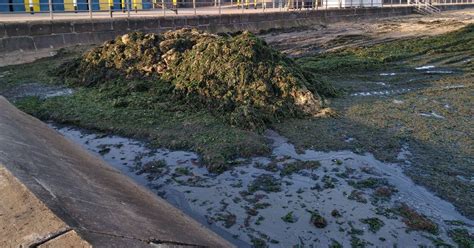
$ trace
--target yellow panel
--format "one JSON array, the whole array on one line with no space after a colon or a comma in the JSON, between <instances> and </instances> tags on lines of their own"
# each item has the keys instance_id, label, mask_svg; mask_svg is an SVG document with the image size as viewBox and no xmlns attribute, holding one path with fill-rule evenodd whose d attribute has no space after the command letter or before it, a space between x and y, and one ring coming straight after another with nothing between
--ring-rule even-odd
<instances>
[{"instance_id":1,"label":"yellow panel","mask_svg":"<svg viewBox=\"0 0 474 248\"><path fill-rule=\"evenodd\" d=\"M100 4L100 10L110 10L111 8L112 5L113 7L113 0L99 0Z\"/></svg>"},{"instance_id":2,"label":"yellow panel","mask_svg":"<svg viewBox=\"0 0 474 248\"><path fill-rule=\"evenodd\" d=\"M132 0L133 5L132 6L133 9L140 9L144 8L142 6L142 1L140 0Z\"/></svg>"},{"instance_id":3,"label":"yellow panel","mask_svg":"<svg viewBox=\"0 0 474 248\"><path fill-rule=\"evenodd\" d=\"M64 0L64 7L65 11L74 11L74 0Z\"/></svg>"},{"instance_id":4,"label":"yellow panel","mask_svg":"<svg viewBox=\"0 0 474 248\"><path fill-rule=\"evenodd\" d=\"M34 7L33 8L34 13L35 12L39 12L40 10L40 4L39 0L24 0L25 10L26 12L30 12L30 6Z\"/></svg>"}]
</instances>

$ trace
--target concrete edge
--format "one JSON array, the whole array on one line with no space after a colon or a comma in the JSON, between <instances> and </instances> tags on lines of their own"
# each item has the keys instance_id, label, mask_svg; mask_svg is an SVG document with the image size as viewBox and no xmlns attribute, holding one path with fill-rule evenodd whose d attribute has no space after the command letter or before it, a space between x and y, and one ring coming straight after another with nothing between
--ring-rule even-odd
<instances>
[{"instance_id":1,"label":"concrete edge","mask_svg":"<svg viewBox=\"0 0 474 248\"><path fill-rule=\"evenodd\" d=\"M41 201L23 184L15 177L0 163L0 224L0 247L7 247L72 247L83 248L92 247L90 244L77 234L78 233L65 223L56 215Z\"/></svg>"},{"instance_id":2,"label":"concrete edge","mask_svg":"<svg viewBox=\"0 0 474 248\"><path fill-rule=\"evenodd\" d=\"M84 150L78 145L71 142L39 120L18 110L0 95L0 162L53 213L91 245L101 247L150 247L151 242L167 246L233 247L233 245L183 213L150 191L136 184L129 178L107 164L101 159Z\"/></svg>"}]
</instances>

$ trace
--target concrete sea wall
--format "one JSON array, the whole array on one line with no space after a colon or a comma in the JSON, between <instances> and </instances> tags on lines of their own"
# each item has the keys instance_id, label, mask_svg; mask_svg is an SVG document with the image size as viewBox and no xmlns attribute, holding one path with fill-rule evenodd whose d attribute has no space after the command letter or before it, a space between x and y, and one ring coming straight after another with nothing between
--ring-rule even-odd
<instances>
[{"instance_id":1,"label":"concrete sea wall","mask_svg":"<svg viewBox=\"0 0 474 248\"><path fill-rule=\"evenodd\" d=\"M0 23L0 54L6 54L18 51L35 51L47 49L54 49L77 45L94 44L102 42L131 31L158 32L186 27L195 28L216 32L224 32L244 30L258 31L279 28L288 28L315 24L378 18L415 14L414 7L408 6L404 7L364 8L340 9L335 9L307 11L271 12L264 13L198 16L187 16L145 17L102 19L98 19L43 21L17 22ZM454 5L452 6L438 6L444 10L449 10L470 7L474 7L474 5Z\"/></svg>"},{"instance_id":2,"label":"concrete sea wall","mask_svg":"<svg viewBox=\"0 0 474 248\"><path fill-rule=\"evenodd\" d=\"M102 42L131 31L160 32L185 27L196 28L216 32L223 32L243 30L259 31L275 28L289 28L298 26L341 21L345 21L413 14L413 7L397 7L395 8L369 8L335 9L312 11L299 11L266 13L201 16L157 17L101 19L37 21L9 23L0 23L0 53L4 54L19 51L31 51L45 49L54 49L76 45L93 44Z\"/></svg>"}]
</instances>

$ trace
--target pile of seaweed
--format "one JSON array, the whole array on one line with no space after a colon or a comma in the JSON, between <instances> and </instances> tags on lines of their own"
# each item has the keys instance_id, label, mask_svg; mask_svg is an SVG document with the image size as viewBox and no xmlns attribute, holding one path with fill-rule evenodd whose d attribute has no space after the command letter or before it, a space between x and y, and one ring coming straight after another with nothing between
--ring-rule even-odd
<instances>
[{"instance_id":1,"label":"pile of seaweed","mask_svg":"<svg viewBox=\"0 0 474 248\"><path fill-rule=\"evenodd\" d=\"M161 93L156 88L169 90L176 104L183 104L191 108L204 109L225 120L232 125L254 130L261 130L270 124L286 117L317 116L324 112L322 96L334 94L333 88L326 83L320 82L311 75L306 73L292 60L271 48L263 40L248 32L243 32L230 35L217 35L190 29L182 29L161 34L147 34L136 32L121 36L89 51L79 58L60 67L56 73L74 86L107 88L118 87L125 88L130 95L135 91L147 91Z\"/></svg>"}]
</instances>

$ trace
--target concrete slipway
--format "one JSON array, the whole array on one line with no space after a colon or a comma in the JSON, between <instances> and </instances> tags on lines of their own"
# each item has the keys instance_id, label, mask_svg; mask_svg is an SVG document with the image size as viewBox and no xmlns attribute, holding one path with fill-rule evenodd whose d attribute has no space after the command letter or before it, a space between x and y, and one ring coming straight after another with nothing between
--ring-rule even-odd
<instances>
[{"instance_id":1,"label":"concrete slipway","mask_svg":"<svg viewBox=\"0 0 474 248\"><path fill-rule=\"evenodd\" d=\"M18 110L4 98L0 96L0 190L0 221L6 223L0 223L0 247L39 246L44 245L53 240L58 241L50 247L61 247L65 244L59 241L67 239L75 247L86 247L90 244L97 247L167 247L194 246L227 247L232 245L147 190L137 185L128 178L109 166L105 162L72 143L40 121Z\"/></svg>"}]
</instances>

